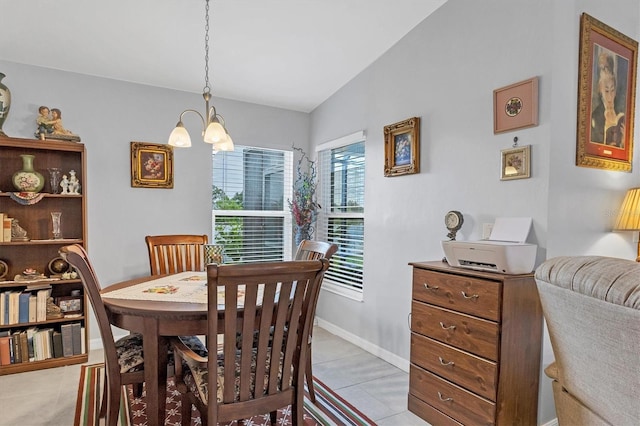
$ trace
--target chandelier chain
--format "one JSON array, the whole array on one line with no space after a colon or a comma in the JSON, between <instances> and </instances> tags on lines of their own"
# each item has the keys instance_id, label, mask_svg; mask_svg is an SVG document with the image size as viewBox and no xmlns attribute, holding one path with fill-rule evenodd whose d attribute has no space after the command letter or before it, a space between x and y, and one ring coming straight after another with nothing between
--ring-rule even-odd
<instances>
[{"instance_id":1,"label":"chandelier chain","mask_svg":"<svg viewBox=\"0 0 640 426\"><path fill-rule=\"evenodd\" d=\"M210 93L211 89L209 83L209 0L206 0L205 13L205 82L204 93Z\"/></svg>"}]
</instances>

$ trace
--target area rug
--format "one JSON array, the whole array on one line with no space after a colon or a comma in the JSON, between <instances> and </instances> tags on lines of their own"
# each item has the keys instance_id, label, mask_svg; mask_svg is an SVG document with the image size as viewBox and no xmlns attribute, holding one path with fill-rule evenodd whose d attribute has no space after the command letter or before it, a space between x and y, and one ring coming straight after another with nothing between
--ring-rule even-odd
<instances>
[{"instance_id":1,"label":"area rug","mask_svg":"<svg viewBox=\"0 0 640 426\"><path fill-rule=\"evenodd\" d=\"M376 424L321 382L314 377L314 382L316 397L316 404L311 403L308 399L308 393L305 385L304 414L304 426L348 425L361 426L374 425ZM74 426L93 426L99 411L104 378L104 363L89 365L82 365L76 407ZM118 425L123 426L143 426L147 424L145 411L146 407L144 390L141 398L134 397L131 386L123 387ZM168 379L165 426L181 425L181 416L180 411L181 401L172 378ZM278 411L277 425L282 426L292 425L290 406ZM253 417L244 424L253 426L270 425L269 415ZM193 407L191 426L197 426L202 425L199 412ZM100 424L104 424L104 419L100 419ZM237 425L235 421L228 425Z\"/></svg>"}]
</instances>

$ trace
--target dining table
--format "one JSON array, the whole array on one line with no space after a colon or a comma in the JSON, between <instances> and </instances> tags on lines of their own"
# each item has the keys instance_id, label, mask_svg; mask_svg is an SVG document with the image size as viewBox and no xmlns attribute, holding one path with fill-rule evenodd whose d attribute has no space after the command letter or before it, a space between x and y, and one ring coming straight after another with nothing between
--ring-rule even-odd
<instances>
[{"instance_id":1,"label":"dining table","mask_svg":"<svg viewBox=\"0 0 640 426\"><path fill-rule=\"evenodd\" d=\"M102 297L112 325L116 327L143 335L144 366L147 424L151 426L164 424L166 402L167 360L169 339L173 336L202 335L207 334L207 321L208 313L206 272L183 272L177 274L161 276L151 276L133 279L114 284L102 290Z\"/></svg>"}]
</instances>

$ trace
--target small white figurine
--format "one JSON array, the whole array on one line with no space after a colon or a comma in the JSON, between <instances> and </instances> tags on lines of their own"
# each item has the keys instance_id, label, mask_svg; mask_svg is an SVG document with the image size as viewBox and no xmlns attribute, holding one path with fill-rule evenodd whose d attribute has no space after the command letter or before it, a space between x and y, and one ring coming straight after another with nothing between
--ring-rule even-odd
<instances>
[{"instance_id":1,"label":"small white figurine","mask_svg":"<svg viewBox=\"0 0 640 426\"><path fill-rule=\"evenodd\" d=\"M60 185L62 189L62 194L69 194L69 181L66 174L64 175L63 175Z\"/></svg>"},{"instance_id":2,"label":"small white figurine","mask_svg":"<svg viewBox=\"0 0 640 426\"><path fill-rule=\"evenodd\" d=\"M76 195L80 193L80 184L78 179L77 179L75 170L70 170L69 173L70 174L68 188L69 193L72 194Z\"/></svg>"}]
</instances>

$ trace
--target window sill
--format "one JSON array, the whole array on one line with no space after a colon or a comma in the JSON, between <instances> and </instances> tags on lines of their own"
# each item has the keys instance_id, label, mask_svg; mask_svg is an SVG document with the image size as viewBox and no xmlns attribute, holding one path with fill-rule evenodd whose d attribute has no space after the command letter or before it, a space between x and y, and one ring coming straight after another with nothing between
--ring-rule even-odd
<instances>
[{"instance_id":1,"label":"window sill","mask_svg":"<svg viewBox=\"0 0 640 426\"><path fill-rule=\"evenodd\" d=\"M342 285L340 285L328 280L325 278L322 284L321 289L356 301L363 302L363 291L349 289Z\"/></svg>"}]
</instances>

